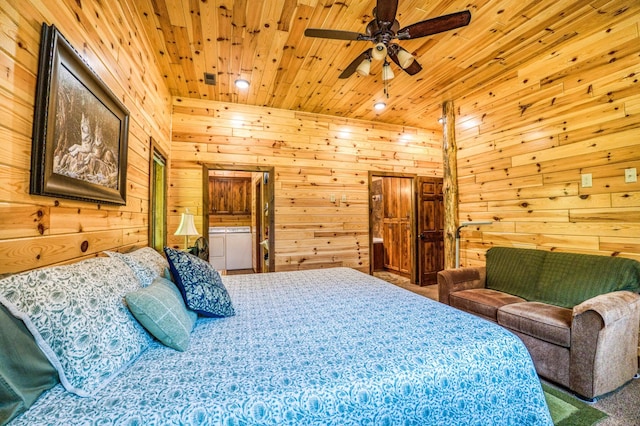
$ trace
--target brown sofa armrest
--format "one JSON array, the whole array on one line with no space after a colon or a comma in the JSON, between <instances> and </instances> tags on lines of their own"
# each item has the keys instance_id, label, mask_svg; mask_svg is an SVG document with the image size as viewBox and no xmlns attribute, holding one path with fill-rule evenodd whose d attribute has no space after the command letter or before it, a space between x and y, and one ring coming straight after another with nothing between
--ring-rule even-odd
<instances>
[{"instance_id":1,"label":"brown sofa armrest","mask_svg":"<svg viewBox=\"0 0 640 426\"><path fill-rule=\"evenodd\" d=\"M454 292L464 290L476 288L484 288L486 281L486 267L465 267L438 271L437 277L439 296L439 301L449 305L449 295Z\"/></svg>"},{"instance_id":2,"label":"brown sofa armrest","mask_svg":"<svg viewBox=\"0 0 640 426\"><path fill-rule=\"evenodd\" d=\"M640 295L629 291L617 291L596 296L581 303L573 308L573 315L574 319L583 313L589 311L593 311L599 314L602 319L604 326L611 324L621 318L629 316L633 310L639 307L638 303L634 303L640 301Z\"/></svg>"},{"instance_id":3,"label":"brown sofa armrest","mask_svg":"<svg viewBox=\"0 0 640 426\"><path fill-rule=\"evenodd\" d=\"M597 296L573 307L573 318L571 327L570 388L586 398L593 398L613 390L633 377L638 368L637 352L640 315L640 296L630 291L619 291Z\"/></svg>"}]
</instances>

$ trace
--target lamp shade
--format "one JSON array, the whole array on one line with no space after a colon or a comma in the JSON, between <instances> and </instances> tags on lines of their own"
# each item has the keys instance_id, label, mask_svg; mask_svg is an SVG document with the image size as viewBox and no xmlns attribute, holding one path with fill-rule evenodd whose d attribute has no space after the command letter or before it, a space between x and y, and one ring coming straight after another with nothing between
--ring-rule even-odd
<instances>
[{"instance_id":1,"label":"lamp shade","mask_svg":"<svg viewBox=\"0 0 640 426\"><path fill-rule=\"evenodd\" d=\"M179 226L174 235L185 236L185 250L188 246L188 236L199 235L199 234L195 226L194 219L194 214L189 213L188 208L185 213L182 213L181 220Z\"/></svg>"},{"instance_id":2,"label":"lamp shade","mask_svg":"<svg viewBox=\"0 0 640 426\"><path fill-rule=\"evenodd\" d=\"M407 68L413 63L414 59L413 55L404 49L400 47L399 47L397 55L398 61L400 65L403 69Z\"/></svg>"},{"instance_id":3,"label":"lamp shade","mask_svg":"<svg viewBox=\"0 0 640 426\"><path fill-rule=\"evenodd\" d=\"M358 66L356 70L357 73L362 76L368 76L370 72L371 60L367 58L365 58Z\"/></svg>"},{"instance_id":4,"label":"lamp shade","mask_svg":"<svg viewBox=\"0 0 640 426\"><path fill-rule=\"evenodd\" d=\"M381 60L385 58L387 54L387 47L383 44L385 43L377 43L371 52L371 55L374 60Z\"/></svg>"},{"instance_id":5,"label":"lamp shade","mask_svg":"<svg viewBox=\"0 0 640 426\"><path fill-rule=\"evenodd\" d=\"M382 74L382 81L386 81L390 80L394 78L394 74L388 62L384 62L386 63L383 65Z\"/></svg>"},{"instance_id":6,"label":"lamp shade","mask_svg":"<svg viewBox=\"0 0 640 426\"><path fill-rule=\"evenodd\" d=\"M194 215L188 212L182 213L181 220L179 226L174 235L186 236L199 235L199 234L195 226L194 219Z\"/></svg>"}]
</instances>

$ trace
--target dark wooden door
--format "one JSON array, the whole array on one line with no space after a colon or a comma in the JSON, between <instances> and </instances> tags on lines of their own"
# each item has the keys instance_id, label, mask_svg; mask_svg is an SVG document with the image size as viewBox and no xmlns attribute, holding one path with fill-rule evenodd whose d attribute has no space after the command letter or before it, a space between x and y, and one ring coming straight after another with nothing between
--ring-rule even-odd
<instances>
[{"instance_id":1,"label":"dark wooden door","mask_svg":"<svg viewBox=\"0 0 640 426\"><path fill-rule=\"evenodd\" d=\"M443 205L442 182L442 178L431 178L421 177L418 181L418 233L419 239L418 248L419 270L419 285L429 285L437 283L437 273L444 268L444 210Z\"/></svg>"}]
</instances>

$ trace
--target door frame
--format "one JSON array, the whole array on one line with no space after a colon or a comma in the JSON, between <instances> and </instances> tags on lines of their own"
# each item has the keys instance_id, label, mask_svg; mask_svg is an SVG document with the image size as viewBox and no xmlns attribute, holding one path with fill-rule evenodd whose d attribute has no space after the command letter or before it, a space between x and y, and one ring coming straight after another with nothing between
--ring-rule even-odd
<instances>
[{"instance_id":1,"label":"door frame","mask_svg":"<svg viewBox=\"0 0 640 426\"><path fill-rule=\"evenodd\" d=\"M256 214L256 227L255 231L256 239L256 243L253 248L255 259L256 269L255 273L259 273L263 272L263 267L264 261L259 239L262 235L263 223L263 195L263 183L264 179L258 179L253 186L253 190L256 194L254 207Z\"/></svg>"},{"instance_id":2,"label":"door frame","mask_svg":"<svg viewBox=\"0 0 640 426\"><path fill-rule=\"evenodd\" d=\"M417 202L416 198L417 194L417 174L390 172L368 171L368 196L369 218L369 274L373 275L374 270L373 259L373 217L372 182L374 177L398 177L411 179L411 188L412 194L411 198L410 219L410 259L411 263L410 268L410 277L411 283L416 283L419 277L418 273L417 250Z\"/></svg>"},{"instance_id":3,"label":"door frame","mask_svg":"<svg viewBox=\"0 0 640 426\"><path fill-rule=\"evenodd\" d=\"M261 166L241 164L211 163L205 163L202 165L203 187L203 206L202 210L203 218L203 226L208 236L209 224L209 214L207 206L209 206L209 193L208 189L209 181L209 170L216 170L252 172L267 174L268 178L266 183L262 183L266 186L268 197L262 201L268 203L267 211L269 232L268 243L268 268L270 272L275 271L275 207L274 202L275 186L274 181L275 167L269 166ZM263 212L256 212L257 215ZM259 244L258 240L255 244Z\"/></svg>"}]
</instances>

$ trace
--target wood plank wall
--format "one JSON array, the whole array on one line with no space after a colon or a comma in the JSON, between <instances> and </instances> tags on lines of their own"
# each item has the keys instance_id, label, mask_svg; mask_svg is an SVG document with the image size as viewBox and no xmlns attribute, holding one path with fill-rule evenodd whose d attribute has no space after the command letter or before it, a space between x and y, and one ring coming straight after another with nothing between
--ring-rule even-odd
<instances>
[{"instance_id":1,"label":"wood plank wall","mask_svg":"<svg viewBox=\"0 0 640 426\"><path fill-rule=\"evenodd\" d=\"M173 105L172 153L169 195L169 230L177 228L180 213L186 208L198 212L196 227L202 229L202 164L228 163L231 169L235 165L275 166L275 263L277 271L336 266L346 266L369 271L368 171L408 173L429 176L440 176L442 167L441 135L439 130L427 130L292 111L182 98L175 98ZM180 244L174 237L169 235L169 244Z\"/></svg>"},{"instance_id":2,"label":"wood plank wall","mask_svg":"<svg viewBox=\"0 0 640 426\"><path fill-rule=\"evenodd\" d=\"M463 229L462 234L461 265L483 264L485 251L492 246L510 246L628 257L640 260L640 182L625 183L624 170L631 167L640 173L640 17L636 15L615 24L595 26L572 36L520 67L507 78L469 91L463 98L455 100L458 151L459 215L461 221L494 221L492 225ZM592 187L581 187L581 174L592 174Z\"/></svg>"},{"instance_id":3,"label":"wood plank wall","mask_svg":"<svg viewBox=\"0 0 640 426\"><path fill-rule=\"evenodd\" d=\"M3 70L0 74L0 133L3 145L0 160L0 274L17 272L43 266L71 261L94 255L103 250L123 250L131 246L148 244L149 151L151 135L166 152L170 152L170 97L143 29L141 18L132 13L130 2L119 0L104 2L83 2L72 0L41 1L35 0L1 0L0 5L0 63ZM54 23L95 72L130 111L130 121L127 180L127 205L122 207L29 195L31 139L41 25Z\"/></svg>"}]
</instances>

